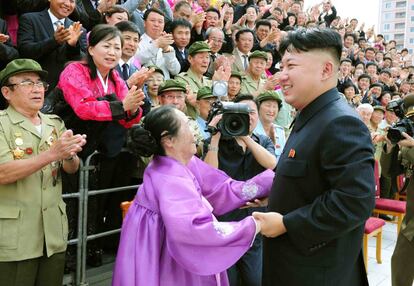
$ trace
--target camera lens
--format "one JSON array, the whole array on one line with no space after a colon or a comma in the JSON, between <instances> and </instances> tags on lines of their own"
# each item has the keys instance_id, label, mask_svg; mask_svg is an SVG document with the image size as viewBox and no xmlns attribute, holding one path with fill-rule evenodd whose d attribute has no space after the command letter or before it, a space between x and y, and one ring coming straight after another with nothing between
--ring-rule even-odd
<instances>
[{"instance_id":1,"label":"camera lens","mask_svg":"<svg viewBox=\"0 0 414 286\"><path fill-rule=\"evenodd\" d=\"M231 136L239 136L244 133L246 128L245 124L239 114L229 114L225 120L224 122L224 126L223 126L227 134Z\"/></svg>"}]
</instances>

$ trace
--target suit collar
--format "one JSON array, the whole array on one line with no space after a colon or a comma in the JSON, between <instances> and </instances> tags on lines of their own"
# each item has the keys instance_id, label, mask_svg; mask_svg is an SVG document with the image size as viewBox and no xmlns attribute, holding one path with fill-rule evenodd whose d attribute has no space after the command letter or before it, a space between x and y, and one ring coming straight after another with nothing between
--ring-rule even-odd
<instances>
[{"instance_id":1,"label":"suit collar","mask_svg":"<svg viewBox=\"0 0 414 286\"><path fill-rule=\"evenodd\" d=\"M293 131L298 131L319 111L327 105L335 101L340 99L337 88L336 87L329 90L322 94L313 101L301 111L299 113L296 117L295 120Z\"/></svg>"}]
</instances>

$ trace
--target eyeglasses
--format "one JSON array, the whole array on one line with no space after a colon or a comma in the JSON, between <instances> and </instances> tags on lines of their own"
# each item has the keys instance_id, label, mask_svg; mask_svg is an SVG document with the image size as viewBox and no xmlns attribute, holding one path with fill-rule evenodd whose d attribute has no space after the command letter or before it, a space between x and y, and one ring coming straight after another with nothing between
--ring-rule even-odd
<instances>
[{"instance_id":1,"label":"eyeglasses","mask_svg":"<svg viewBox=\"0 0 414 286\"><path fill-rule=\"evenodd\" d=\"M26 88L31 90L35 87L40 88L45 90L43 91L47 91L49 84L45 82L41 81L36 83L32 81L23 81L19 83L6 85L6 86L10 87L15 86L21 86L22 88Z\"/></svg>"},{"instance_id":2,"label":"eyeglasses","mask_svg":"<svg viewBox=\"0 0 414 286\"><path fill-rule=\"evenodd\" d=\"M213 38L209 38L209 40L210 40L217 43L225 43L225 41L221 39Z\"/></svg>"}]
</instances>

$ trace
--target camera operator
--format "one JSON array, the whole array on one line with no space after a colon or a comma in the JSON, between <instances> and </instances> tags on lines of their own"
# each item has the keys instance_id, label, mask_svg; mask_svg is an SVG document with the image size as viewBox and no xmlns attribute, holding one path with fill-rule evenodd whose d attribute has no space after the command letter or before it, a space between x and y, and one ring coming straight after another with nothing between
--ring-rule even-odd
<instances>
[{"instance_id":1,"label":"camera operator","mask_svg":"<svg viewBox=\"0 0 414 286\"><path fill-rule=\"evenodd\" d=\"M256 135L253 132L258 122L258 109L257 104L252 95L239 95L234 102L247 104L250 109L249 116L250 120L249 125L249 135L237 137L223 137L219 131L204 143L205 153L204 161L212 166L224 171L228 175L232 178L238 180L246 180L253 177L266 169L274 169L276 165L276 160L274 146L270 138L264 135ZM241 280L244 285L261 286L262 264L262 237L258 235L255 240L250 250L234 265L227 271L231 286L238 285ZM219 217L219 221L240 221L252 213L254 209L245 208L236 210ZM213 118L208 126L216 127L221 118L221 114Z\"/></svg>"},{"instance_id":2,"label":"camera operator","mask_svg":"<svg viewBox=\"0 0 414 286\"><path fill-rule=\"evenodd\" d=\"M387 142L386 147L381 158L381 163L383 167L383 172L395 172L395 166L402 165L405 173L406 179L409 180L407 188L407 201L406 214L404 218L391 261L392 286L404 286L413 285L414 277L414 188L414 184L411 180L414 168L414 142L412 126L414 118L414 94L410 94L403 100L404 112L405 118L400 120L396 125L388 131ZM390 133L390 131L398 129L402 137L396 144L391 143L396 141L395 132ZM411 121L403 121L406 117ZM407 134L408 132L411 136Z\"/></svg>"}]
</instances>

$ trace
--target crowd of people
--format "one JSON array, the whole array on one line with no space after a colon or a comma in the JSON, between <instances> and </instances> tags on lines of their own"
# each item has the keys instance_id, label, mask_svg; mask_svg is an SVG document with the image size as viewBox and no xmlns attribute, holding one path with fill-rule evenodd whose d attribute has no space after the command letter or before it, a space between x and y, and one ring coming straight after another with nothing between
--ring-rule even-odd
<instances>
[{"instance_id":1,"label":"crowd of people","mask_svg":"<svg viewBox=\"0 0 414 286\"><path fill-rule=\"evenodd\" d=\"M61 201L61 193L78 192L78 160L84 160L97 149L89 188L103 189L145 182L134 199L135 191L89 198L88 235L120 227L122 220L119 204L123 201L135 201L124 224L114 277L114 285L167 285L163 280L175 279L174 285L302 285L366 285L359 245L365 221L372 209L374 160L378 162L381 179L381 197L393 198L398 189L397 178L400 174L388 165L381 167L381 157L388 157L393 146L387 137L387 130L400 119L387 103L406 99L414 90L414 68L412 56L406 48L398 49L395 40L385 41L384 36L355 19L343 18L330 0L305 9L306 0L122 0L25 0L0 3L0 185L0 277L8 276L7 285L59 285L63 273L75 270L75 249L66 245L66 241L76 237L78 204L72 199ZM233 137L223 136L218 128L221 114L209 119L210 106L218 100L244 104L249 110L249 135ZM91 266L101 266L103 251L117 252L120 237L116 235L88 242L87 262ZM313 275L312 267L328 267L332 262L334 267L323 275ZM413 225L409 208L402 233L409 233ZM228 91L224 97L216 90L216 83L224 83ZM130 252L137 251L142 257L131 262ZM403 146L412 147L409 135ZM148 263L159 257L164 260L160 263ZM303 276L292 273L292 264Z\"/></svg>"}]
</instances>

